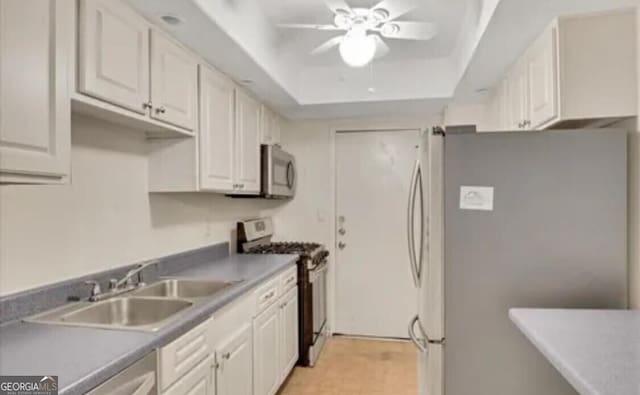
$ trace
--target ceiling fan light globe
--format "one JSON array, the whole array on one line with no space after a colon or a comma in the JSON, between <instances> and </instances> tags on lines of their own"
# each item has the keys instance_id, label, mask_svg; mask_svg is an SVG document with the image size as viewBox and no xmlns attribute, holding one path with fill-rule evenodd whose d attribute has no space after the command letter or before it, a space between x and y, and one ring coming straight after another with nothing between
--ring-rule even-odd
<instances>
[{"instance_id":1,"label":"ceiling fan light globe","mask_svg":"<svg viewBox=\"0 0 640 395\"><path fill-rule=\"evenodd\" d=\"M353 30L347 34L340 44L339 51L344 62L351 67L363 67L372 61L375 55L376 49L376 45L374 37L370 35L366 35L366 31L357 30Z\"/></svg>"}]
</instances>

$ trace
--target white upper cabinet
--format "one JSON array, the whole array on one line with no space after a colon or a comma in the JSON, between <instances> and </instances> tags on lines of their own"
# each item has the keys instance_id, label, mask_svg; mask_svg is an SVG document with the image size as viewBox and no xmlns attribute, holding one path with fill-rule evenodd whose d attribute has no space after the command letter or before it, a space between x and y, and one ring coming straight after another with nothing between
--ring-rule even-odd
<instances>
[{"instance_id":1,"label":"white upper cabinet","mask_svg":"<svg viewBox=\"0 0 640 395\"><path fill-rule=\"evenodd\" d=\"M557 117L559 112L558 101L558 73L557 50L557 27L555 24L549 27L529 50L526 59L528 82L528 119L525 121L531 124L526 127L535 129Z\"/></svg>"},{"instance_id":2,"label":"white upper cabinet","mask_svg":"<svg viewBox=\"0 0 640 395\"><path fill-rule=\"evenodd\" d=\"M190 130L194 130L197 118L197 81L198 65L195 58L178 44L157 30L153 30L151 37L151 94L152 110L151 117Z\"/></svg>"},{"instance_id":3,"label":"white upper cabinet","mask_svg":"<svg viewBox=\"0 0 640 395\"><path fill-rule=\"evenodd\" d=\"M234 83L224 75L206 66L200 66L200 115L199 146L200 186L202 190L225 192L231 192L234 188L234 143L235 87Z\"/></svg>"},{"instance_id":4,"label":"white upper cabinet","mask_svg":"<svg viewBox=\"0 0 640 395\"><path fill-rule=\"evenodd\" d=\"M250 324L246 324L239 329L231 338L216 351L216 361L217 363L215 371L216 375L216 395L253 395L253 383L252 379L253 373L253 343L252 328Z\"/></svg>"},{"instance_id":5,"label":"white upper cabinet","mask_svg":"<svg viewBox=\"0 0 640 395\"><path fill-rule=\"evenodd\" d=\"M69 44L72 40L74 2L67 0L0 0L0 183L61 183L70 173L70 96L68 74L71 49Z\"/></svg>"},{"instance_id":6,"label":"white upper cabinet","mask_svg":"<svg viewBox=\"0 0 640 395\"><path fill-rule=\"evenodd\" d=\"M261 113L262 120L261 133L261 144L276 144L280 143L280 137L282 125L282 121L279 115L271 110L267 107L263 105Z\"/></svg>"},{"instance_id":7,"label":"white upper cabinet","mask_svg":"<svg viewBox=\"0 0 640 395\"><path fill-rule=\"evenodd\" d=\"M509 128L512 130L526 129L528 117L528 82L526 62L520 61L512 71L507 80L509 104Z\"/></svg>"},{"instance_id":8,"label":"white upper cabinet","mask_svg":"<svg viewBox=\"0 0 640 395\"><path fill-rule=\"evenodd\" d=\"M514 130L558 128L577 128L588 126L606 125L618 119L637 116L638 109L637 86L637 41L635 12L631 10L617 10L598 14L561 17L550 25L516 63L494 93L492 105L488 106L492 119L506 119L506 127L498 129ZM494 102L505 98L507 102L507 117L495 113L502 108ZM504 95L504 83L508 87Z\"/></svg>"},{"instance_id":9,"label":"white upper cabinet","mask_svg":"<svg viewBox=\"0 0 640 395\"><path fill-rule=\"evenodd\" d=\"M236 170L235 170L238 192L242 194L260 193L260 147L261 107L260 103L241 90L236 90Z\"/></svg>"},{"instance_id":10,"label":"white upper cabinet","mask_svg":"<svg viewBox=\"0 0 640 395\"><path fill-rule=\"evenodd\" d=\"M149 51L149 26L146 21L120 0L82 0L79 4L79 55L78 90L83 93L135 112L141 114L146 114L149 101L150 84Z\"/></svg>"}]
</instances>

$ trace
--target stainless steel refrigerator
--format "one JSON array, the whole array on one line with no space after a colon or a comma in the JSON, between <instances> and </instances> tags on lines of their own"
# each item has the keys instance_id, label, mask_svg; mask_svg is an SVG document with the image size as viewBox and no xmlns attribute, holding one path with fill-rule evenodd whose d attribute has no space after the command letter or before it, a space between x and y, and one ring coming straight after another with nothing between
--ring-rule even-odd
<instances>
[{"instance_id":1,"label":"stainless steel refrigerator","mask_svg":"<svg viewBox=\"0 0 640 395\"><path fill-rule=\"evenodd\" d=\"M423 134L409 199L408 222L410 261L419 297L419 311L409 325L409 334L419 350L419 395L565 395L577 394L508 319L508 310L513 307L566 308L625 308L627 301L627 152L626 132L613 130L579 130L567 131L521 132Z\"/></svg>"}]
</instances>

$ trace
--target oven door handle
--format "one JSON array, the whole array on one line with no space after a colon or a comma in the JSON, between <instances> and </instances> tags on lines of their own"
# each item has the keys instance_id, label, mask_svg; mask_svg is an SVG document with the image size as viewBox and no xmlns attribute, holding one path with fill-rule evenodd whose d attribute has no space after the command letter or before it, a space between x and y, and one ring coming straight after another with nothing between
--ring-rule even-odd
<instances>
[{"instance_id":1,"label":"oven door handle","mask_svg":"<svg viewBox=\"0 0 640 395\"><path fill-rule=\"evenodd\" d=\"M312 283L321 275L328 270L328 263L324 263L320 264L313 269L309 272L309 282Z\"/></svg>"}]
</instances>

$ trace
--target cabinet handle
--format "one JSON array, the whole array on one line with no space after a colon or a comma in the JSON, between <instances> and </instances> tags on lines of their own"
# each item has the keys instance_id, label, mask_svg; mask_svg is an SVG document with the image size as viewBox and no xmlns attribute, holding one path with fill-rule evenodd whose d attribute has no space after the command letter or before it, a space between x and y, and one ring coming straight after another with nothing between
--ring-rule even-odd
<instances>
[{"instance_id":1,"label":"cabinet handle","mask_svg":"<svg viewBox=\"0 0 640 395\"><path fill-rule=\"evenodd\" d=\"M531 125L531 121L530 120L526 120L524 123L525 128L526 127Z\"/></svg>"},{"instance_id":2,"label":"cabinet handle","mask_svg":"<svg viewBox=\"0 0 640 395\"><path fill-rule=\"evenodd\" d=\"M223 359L228 360L229 360L231 355L228 351L226 354L225 352L222 356Z\"/></svg>"},{"instance_id":3,"label":"cabinet handle","mask_svg":"<svg viewBox=\"0 0 640 395\"><path fill-rule=\"evenodd\" d=\"M270 299L275 295L275 291L271 291L270 293L264 296L264 299L265 301Z\"/></svg>"},{"instance_id":4,"label":"cabinet handle","mask_svg":"<svg viewBox=\"0 0 640 395\"><path fill-rule=\"evenodd\" d=\"M146 102L142 103L142 108L145 109L152 109L153 107L152 103L150 102Z\"/></svg>"},{"instance_id":5,"label":"cabinet handle","mask_svg":"<svg viewBox=\"0 0 640 395\"><path fill-rule=\"evenodd\" d=\"M156 109L156 113L163 114L166 112L166 108L163 106L160 107Z\"/></svg>"}]
</instances>

